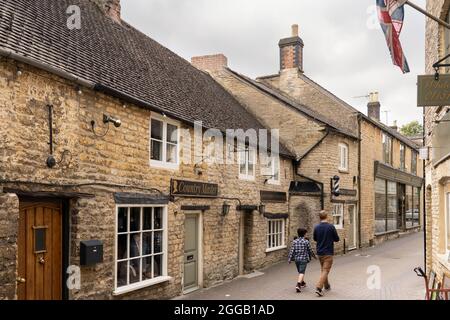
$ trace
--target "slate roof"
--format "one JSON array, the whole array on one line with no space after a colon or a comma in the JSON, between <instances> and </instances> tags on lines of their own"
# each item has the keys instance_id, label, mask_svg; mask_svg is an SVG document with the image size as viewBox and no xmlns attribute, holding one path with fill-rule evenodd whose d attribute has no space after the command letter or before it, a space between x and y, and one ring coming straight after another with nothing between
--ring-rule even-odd
<instances>
[{"instance_id":1,"label":"slate roof","mask_svg":"<svg viewBox=\"0 0 450 320\"><path fill-rule=\"evenodd\" d=\"M271 86L269 86L264 83L256 81L231 69L227 68L232 74L266 93L267 93L280 101L285 104L286 104L310 118L322 124L327 126L331 129L342 134L355 139L358 139L358 136L335 121L314 110L311 108L302 104L298 103L288 96L287 96L281 91Z\"/></svg>"},{"instance_id":2,"label":"slate roof","mask_svg":"<svg viewBox=\"0 0 450 320\"><path fill-rule=\"evenodd\" d=\"M374 120L358 110L343 100L338 97L334 94L304 74L298 74L304 81L313 86L333 100L340 104L345 108L350 111L360 115L363 119L384 131L408 146L414 149L418 149L421 147L410 139L399 132L393 129L379 121ZM279 77L279 74L273 74L275 75L270 75L258 77L257 79L268 79L272 78Z\"/></svg>"},{"instance_id":3,"label":"slate roof","mask_svg":"<svg viewBox=\"0 0 450 320\"><path fill-rule=\"evenodd\" d=\"M216 128L224 131L228 129L264 129L262 125L224 89L207 74L195 68L188 62L123 21L120 25L104 15L96 5L88 0L0 0L0 48L10 50L22 56L32 58L96 84L100 87L107 87L159 108L168 115L189 123L199 120L203 121L203 126L207 128ZM81 10L81 30L68 30L66 9L71 5L78 5ZM280 153L287 156L294 157L285 147L280 146Z\"/></svg>"}]
</instances>

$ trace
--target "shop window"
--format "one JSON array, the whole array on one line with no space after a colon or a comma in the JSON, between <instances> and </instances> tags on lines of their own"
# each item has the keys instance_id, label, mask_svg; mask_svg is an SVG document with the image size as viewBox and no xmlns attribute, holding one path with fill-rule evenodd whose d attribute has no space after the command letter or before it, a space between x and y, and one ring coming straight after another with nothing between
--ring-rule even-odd
<instances>
[{"instance_id":1,"label":"shop window","mask_svg":"<svg viewBox=\"0 0 450 320\"><path fill-rule=\"evenodd\" d=\"M154 206L120 206L117 210L116 261L115 265L116 269L116 291L120 291L128 289L135 289L161 282L162 278L167 277L167 218L166 207Z\"/></svg>"},{"instance_id":2,"label":"shop window","mask_svg":"<svg viewBox=\"0 0 450 320\"><path fill-rule=\"evenodd\" d=\"M348 171L349 169L349 149L347 144L341 143L339 145L339 170L342 171Z\"/></svg>"},{"instance_id":3,"label":"shop window","mask_svg":"<svg viewBox=\"0 0 450 320\"><path fill-rule=\"evenodd\" d=\"M342 229L344 225L343 221L344 219L344 204L340 203L338 204L334 204L333 207L333 223L337 229Z\"/></svg>"},{"instance_id":4,"label":"shop window","mask_svg":"<svg viewBox=\"0 0 450 320\"><path fill-rule=\"evenodd\" d=\"M239 157L239 178L245 180L254 180L255 178L255 170L256 156L256 152L255 148L251 147L247 144L243 149L238 152Z\"/></svg>"},{"instance_id":5,"label":"shop window","mask_svg":"<svg viewBox=\"0 0 450 320\"><path fill-rule=\"evenodd\" d=\"M418 158L417 152L413 151L412 150L411 163L411 172L412 174L417 175Z\"/></svg>"},{"instance_id":6,"label":"shop window","mask_svg":"<svg viewBox=\"0 0 450 320\"><path fill-rule=\"evenodd\" d=\"M173 169L177 169L179 162L179 126L174 122L162 119L156 116L152 116L150 127L150 139L151 143L150 148L150 166Z\"/></svg>"},{"instance_id":7,"label":"shop window","mask_svg":"<svg viewBox=\"0 0 450 320\"><path fill-rule=\"evenodd\" d=\"M385 134L382 135L383 149L383 159L385 164L388 164L392 166L393 161L392 152L393 145L391 137Z\"/></svg>"},{"instance_id":8,"label":"shop window","mask_svg":"<svg viewBox=\"0 0 450 320\"><path fill-rule=\"evenodd\" d=\"M405 160L406 156L405 146L406 145L402 144L400 146L400 170L406 170L406 164Z\"/></svg>"},{"instance_id":9,"label":"shop window","mask_svg":"<svg viewBox=\"0 0 450 320\"><path fill-rule=\"evenodd\" d=\"M406 188L405 210L405 216L406 228L412 228L414 225L414 217L413 196L413 187L407 185Z\"/></svg>"},{"instance_id":10,"label":"shop window","mask_svg":"<svg viewBox=\"0 0 450 320\"><path fill-rule=\"evenodd\" d=\"M421 225L420 220L420 190L422 189L414 187L413 190L413 226L419 226Z\"/></svg>"},{"instance_id":11,"label":"shop window","mask_svg":"<svg viewBox=\"0 0 450 320\"><path fill-rule=\"evenodd\" d=\"M386 218L387 214L387 209L386 186L386 180L376 178L375 183L375 234L385 233L387 230Z\"/></svg>"},{"instance_id":12,"label":"shop window","mask_svg":"<svg viewBox=\"0 0 450 320\"><path fill-rule=\"evenodd\" d=\"M285 248L286 247L285 242L285 219L276 219L272 220L267 220L267 251L273 251Z\"/></svg>"},{"instance_id":13,"label":"shop window","mask_svg":"<svg viewBox=\"0 0 450 320\"><path fill-rule=\"evenodd\" d=\"M397 187L397 183L388 181L387 184L387 215L386 219L387 223L387 231L394 231L398 229L398 208Z\"/></svg>"}]
</instances>

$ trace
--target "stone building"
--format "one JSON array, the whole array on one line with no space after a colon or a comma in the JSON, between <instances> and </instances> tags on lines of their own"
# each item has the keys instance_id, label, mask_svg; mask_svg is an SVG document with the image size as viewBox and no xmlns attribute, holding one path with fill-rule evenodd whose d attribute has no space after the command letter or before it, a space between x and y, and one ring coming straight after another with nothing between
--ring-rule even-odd
<instances>
[{"instance_id":1,"label":"stone building","mask_svg":"<svg viewBox=\"0 0 450 320\"><path fill-rule=\"evenodd\" d=\"M426 206L427 210L426 225L426 247L427 269L436 272L438 279L442 280L443 274L450 278L450 157L449 135L450 129L450 107L446 106L424 107L425 127L425 144L429 149L429 159L426 163ZM426 26L426 74L435 74L433 64L450 54L450 31L428 18ZM434 0L427 2L427 11L445 21L450 22L450 0ZM439 73L444 74L449 72L449 68L440 68Z\"/></svg>"},{"instance_id":2,"label":"stone building","mask_svg":"<svg viewBox=\"0 0 450 320\"><path fill-rule=\"evenodd\" d=\"M201 69L206 70L264 124L272 128L280 128L280 139L297 157L297 179L305 185L318 184L316 189L323 192L325 210L331 213L344 241L337 248L342 252L360 247L370 246L403 233L420 229L422 210L420 193L423 182L423 169L418 160L418 145L380 121L380 104L377 93L371 95L366 116L305 75L303 54L304 44L298 33L298 25L293 25L291 37L279 40L280 70L278 74L251 79L227 67L228 59L222 55L216 55L192 58L192 63ZM310 212L316 210L317 205L310 197L315 195L301 192L301 197L295 197L295 187L291 192L291 219L298 219L298 224L311 226L316 222L308 218ZM335 176L340 177L341 196L337 197L332 194L331 179Z\"/></svg>"},{"instance_id":3,"label":"stone building","mask_svg":"<svg viewBox=\"0 0 450 320\"><path fill-rule=\"evenodd\" d=\"M165 299L203 287L208 287L242 274L286 259L290 219L287 193L294 179L293 154L280 144L279 152L264 156L251 140L236 146L234 136L223 145L216 144L228 129L265 130L264 126L208 75L194 68L186 61L136 30L120 19L120 2L104 0L14 1L0 0L0 177L0 299ZM77 6L82 13L81 29L68 29L66 10L70 6ZM196 130L195 121L203 121L203 131ZM276 152L276 145L270 142L269 149Z\"/></svg>"}]
</instances>

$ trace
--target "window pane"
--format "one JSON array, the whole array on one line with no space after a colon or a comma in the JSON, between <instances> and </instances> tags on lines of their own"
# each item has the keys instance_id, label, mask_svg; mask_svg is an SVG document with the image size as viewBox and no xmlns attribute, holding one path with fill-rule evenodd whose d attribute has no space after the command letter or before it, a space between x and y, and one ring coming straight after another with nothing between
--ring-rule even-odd
<instances>
[{"instance_id":1,"label":"window pane","mask_svg":"<svg viewBox=\"0 0 450 320\"><path fill-rule=\"evenodd\" d=\"M405 217L406 223L406 227L409 228L413 227L413 215L414 213L412 191L413 186L406 186L406 212Z\"/></svg>"},{"instance_id":2,"label":"window pane","mask_svg":"<svg viewBox=\"0 0 450 320\"><path fill-rule=\"evenodd\" d=\"M166 161L169 163L177 163L177 152L178 148L177 145L169 144L167 144L166 147Z\"/></svg>"},{"instance_id":3,"label":"window pane","mask_svg":"<svg viewBox=\"0 0 450 320\"><path fill-rule=\"evenodd\" d=\"M387 226L387 231L393 231L398 229L398 225L397 221L398 217L398 209L397 188L397 184L394 182L388 182L388 199Z\"/></svg>"},{"instance_id":4,"label":"window pane","mask_svg":"<svg viewBox=\"0 0 450 320\"><path fill-rule=\"evenodd\" d=\"M135 231L139 231L141 229L140 226L140 212L141 208L135 207L131 208L130 209L130 230L131 232Z\"/></svg>"},{"instance_id":5,"label":"window pane","mask_svg":"<svg viewBox=\"0 0 450 320\"><path fill-rule=\"evenodd\" d=\"M163 123L160 121L153 119L151 121L151 138L161 140L163 139Z\"/></svg>"},{"instance_id":6,"label":"window pane","mask_svg":"<svg viewBox=\"0 0 450 320\"><path fill-rule=\"evenodd\" d=\"M130 261L130 276L129 274L130 280L130 284L138 282L140 282L141 266L140 268L141 260L142 259L135 259Z\"/></svg>"},{"instance_id":7,"label":"window pane","mask_svg":"<svg viewBox=\"0 0 450 320\"><path fill-rule=\"evenodd\" d=\"M118 217L118 233L128 232L128 228L127 223L128 225L127 214L128 208L119 208Z\"/></svg>"},{"instance_id":8,"label":"window pane","mask_svg":"<svg viewBox=\"0 0 450 320\"><path fill-rule=\"evenodd\" d=\"M142 281L152 279L152 265L153 257L147 257L142 259Z\"/></svg>"},{"instance_id":9,"label":"window pane","mask_svg":"<svg viewBox=\"0 0 450 320\"><path fill-rule=\"evenodd\" d=\"M162 235L163 235L162 231L157 231L159 232L154 232L154 253L161 253L162 251Z\"/></svg>"},{"instance_id":10,"label":"window pane","mask_svg":"<svg viewBox=\"0 0 450 320\"><path fill-rule=\"evenodd\" d=\"M117 287L119 287L127 285L127 271L128 261L123 261L125 262L119 262L117 265Z\"/></svg>"},{"instance_id":11,"label":"window pane","mask_svg":"<svg viewBox=\"0 0 450 320\"><path fill-rule=\"evenodd\" d=\"M139 234L134 234L130 235L130 258L141 256L140 246L141 244L141 235Z\"/></svg>"},{"instance_id":12,"label":"window pane","mask_svg":"<svg viewBox=\"0 0 450 320\"><path fill-rule=\"evenodd\" d=\"M163 262L162 255L156 255L158 256L154 256L154 276L155 278L161 276L162 276L163 264Z\"/></svg>"},{"instance_id":13,"label":"window pane","mask_svg":"<svg viewBox=\"0 0 450 320\"><path fill-rule=\"evenodd\" d=\"M148 255L152 253L151 251L152 249L152 239L153 237L152 232L146 232L148 233L143 233L143 244L142 242L143 248L142 246L143 254L141 255Z\"/></svg>"},{"instance_id":14,"label":"window pane","mask_svg":"<svg viewBox=\"0 0 450 320\"><path fill-rule=\"evenodd\" d=\"M386 232L386 219L387 215L386 208L387 203L386 196L386 181L381 179L376 179L375 184L375 219L376 221L375 232L378 233Z\"/></svg>"},{"instance_id":15,"label":"window pane","mask_svg":"<svg viewBox=\"0 0 450 320\"><path fill-rule=\"evenodd\" d=\"M143 208L143 230L152 230L152 208L148 207L144 207L146 208Z\"/></svg>"},{"instance_id":16,"label":"window pane","mask_svg":"<svg viewBox=\"0 0 450 320\"><path fill-rule=\"evenodd\" d=\"M167 124L167 141L172 143L177 144L178 140L178 132L177 127L170 124Z\"/></svg>"},{"instance_id":17,"label":"window pane","mask_svg":"<svg viewBox=\"0 0 450 320\"><path fill-rule=\"evenodd\" d=\"M128 248L127 250L128 245L127 241L128 239L128 235L126 234L122 235L119 235L118 238L117 257L118 260L127 259L128 257Z\"/></svg>"},{"instance_id":18,"label":"window pane","mask_svg":"<svg viewBox=\"0 0 450 320\"><path fill-rule=\"evenodd\" d=\"M162 149L163 145L162 142L153 140L151 142L151 159L153 160L162 161Z\"/></svg>"},{"instance_id":19,"label":"window pane","mask_svg":"<svg viewBox=\"0 0 450 320\"><path fill-rule=\"evenodd\" d=\"M154 224L153 229L157 230L158 229L162 229L163 227L162 219L163 209L162 207L155 207L154 210Z\"/></svg>"}]
</instances>

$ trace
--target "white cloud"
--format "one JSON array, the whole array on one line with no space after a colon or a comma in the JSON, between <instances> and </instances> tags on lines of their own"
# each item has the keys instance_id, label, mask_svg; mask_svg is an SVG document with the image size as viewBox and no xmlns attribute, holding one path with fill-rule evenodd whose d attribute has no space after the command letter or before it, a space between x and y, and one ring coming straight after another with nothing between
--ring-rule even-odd
<instances>
[{"instance_id":1,"label":"white cloud","mask_svg":"<svg viewBox=\"0 0 450 320\"><path fill-rule=\"evenodd\" d=\"M403 46L411 68L411 74L403 75L399 69L393 65L381 30L367 27L373 24L374 17L368 13L376 0L329 0L323 1L299 0L122 0L122 10L124 19L134 26L187 60L192 56L222 52L229 58L230 65L233 69L253 77L279 72L278 43L279 39L290 35L290 24L299 23L301 36L305 43L305 71L307 75L361 111L365 111L366 100L352 98L375 90L379 90L383 108L391 111L389 121L398 120L400 125L416 119L421 121L422 109L416 107L416 75L424 73L424 44L425 22L424 16L407 7L404 30L401 37ZM416 0L417 5L425 6L425 0Z\"/></svg>"}]
</instances>

